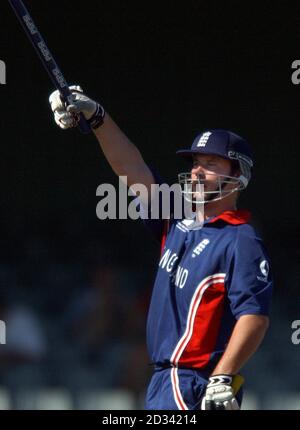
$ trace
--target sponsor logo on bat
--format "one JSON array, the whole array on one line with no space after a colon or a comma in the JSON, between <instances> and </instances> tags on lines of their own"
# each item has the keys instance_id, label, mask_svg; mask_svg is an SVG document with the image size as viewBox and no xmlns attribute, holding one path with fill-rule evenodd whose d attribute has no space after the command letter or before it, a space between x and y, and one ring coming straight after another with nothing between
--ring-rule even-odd
<instances>
[{"instance_id":1,"label":"sponsor logo on bat","mask_svg":"<svg viewBox=\"0 0 300 430\"><path fill-rule=\"evenodd\" d=\"M42 41L38 43L38 46L42 54L46 61L51 61L52 59L52 57L49 50L46 45L43 41Z\"/></svg>"},{"instance_id":2,"label":"sponsor logo on bat","mask_svg":"<svg viewBox=\"0 0 300 430\"><path fill-rule=\"evenodd\" d=\"M52 72L55 77L61 88L63 88L67 87L67 84L62 74L58 68L57 67L53 69Z\"/></svg>"},{"instance_id":3,"label":"sponsor logo on bat","mask_svg":"<svg viewBox=\"0 0 300 430\"><path fill-rule=\"evenodd\" d=\"M4 61L0 60L0 83L1 85L5 85L6 83L6 65Z\"/></svg>"},{"instance_id":4,"label":"sponsor logo on bat","mask_svg":"<svg viewBox=\"0 0 300 430\"><path fill-rule=\"evenodd\" d=\"M34 35L38 33L38 31L30 16L27 14L23 16L23 19L27 27L32 35Z\"/></svg>"}]
</instances>

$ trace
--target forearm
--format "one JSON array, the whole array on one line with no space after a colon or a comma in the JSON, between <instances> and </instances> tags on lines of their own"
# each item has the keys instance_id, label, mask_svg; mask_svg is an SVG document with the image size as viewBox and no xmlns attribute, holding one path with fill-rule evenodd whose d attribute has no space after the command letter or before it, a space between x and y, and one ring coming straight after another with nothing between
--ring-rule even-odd
<instances>
[{"instance_id":1,"label":"forearm","mask_svg":"<svg viewBox=\"0 0 300 430\"><path fill-rule=\"evenodd\" d=\"M127 137L107 113L105 114L103 107L101 105L84 94L80 86L71 86L73 101L67 108L62 100L58 91L53 92L49 98L52 111L53 111L55 120L59 127L65 130L76 126L78 121L78 114L82 113L92 128L105 156L113 170L119 176L126 176L128 186L135 184L142 184L146 186L148 193L151 189L151 185L154 181L151 171L144 161L140 152L137 148ZM148 200L148 195L144 197Z\"/></svg>"},{"instance_id":2,"label":"forearm","mask_svg":"<svg viewBox=\"0 0 300 430\"><path fill-rule=\"evenodd\" d=\"M235 326L229 342L225 351L219 362L211 375L223 374L236 375L244 365L255 352L258 348L263 339L268 327L268 317L257 315L243 315L237 322Z\"/></svg>"},{"instance_id":3,"label":"forearm","mask_svg":"<svg viewBox=\"0 0 300 430\"><path fill-rule=\"evenodd\" d=\"M107 160L114 171L119 176L129 176L129 184L133 180L132 176L138 176L138 171L143 169L143 172L148 169L139 150L128 138L109 115L106 112L103 125L95 130L94 133Z\"/></svg>"}]
</instances>

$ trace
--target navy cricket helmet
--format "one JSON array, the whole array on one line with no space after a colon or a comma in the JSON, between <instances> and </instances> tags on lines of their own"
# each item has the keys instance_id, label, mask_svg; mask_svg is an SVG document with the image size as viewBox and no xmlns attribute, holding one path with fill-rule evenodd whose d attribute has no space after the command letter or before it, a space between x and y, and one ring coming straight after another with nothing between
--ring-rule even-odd
<instances>
[{"instance_id":1,"label":"navy cricket helmet","mask_svg":"<svg viewBox=\"0 0 300 430\"><path fill-rule=\"evenodd\" d=\"M253 153L247 141L238 135L230 131L222 129L214 129L200 133L194 140L190 149L185 149L177 151L176 154L187 157L190 157L194 154L208 154L215 155L234 161L238 162L241 173L239 179L245 188L246 188L251 178L251 170L253 166Z\"/></svg>"}]
</instances>

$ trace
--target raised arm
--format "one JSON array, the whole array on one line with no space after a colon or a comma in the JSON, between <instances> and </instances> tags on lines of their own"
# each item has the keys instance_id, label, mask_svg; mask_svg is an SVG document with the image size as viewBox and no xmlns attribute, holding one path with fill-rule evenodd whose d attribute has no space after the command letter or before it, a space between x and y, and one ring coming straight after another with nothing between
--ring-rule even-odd
<instances>
[{"instance_id":1,"label":"raised arm","mask_svg":"<svg viewBox=\"0 0 300 430\"><path fill-rule=\"evenodd\" d=\"M127 176L129 186L135 183L145 184L149 192L154 179L152 174L146 163L145 163L139 150L129 139L118 126L110 116L106 112L102 126L93 131L100 145L105 156L113 170L118 176Z\"/></svg>"}]
</instances>

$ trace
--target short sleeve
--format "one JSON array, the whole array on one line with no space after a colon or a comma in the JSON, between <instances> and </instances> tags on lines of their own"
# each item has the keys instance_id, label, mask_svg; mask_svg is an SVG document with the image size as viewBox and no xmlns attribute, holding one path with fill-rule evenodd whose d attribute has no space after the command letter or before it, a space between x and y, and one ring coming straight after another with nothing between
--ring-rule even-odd
<instances>
[{"instance_id":1,"label":"short sleeve","mask_svg":"<svg viewBox=\"0 0 300 430\"><path fill-rule=\"evenodd\" d=\"M249 314L268 315L271 300L273 285L270 260L261 239L254 234L246 234L238 232L227 278L227 284L228 294L231 310L236 319L243 315Z\"/></svg>"}]
</instances>

